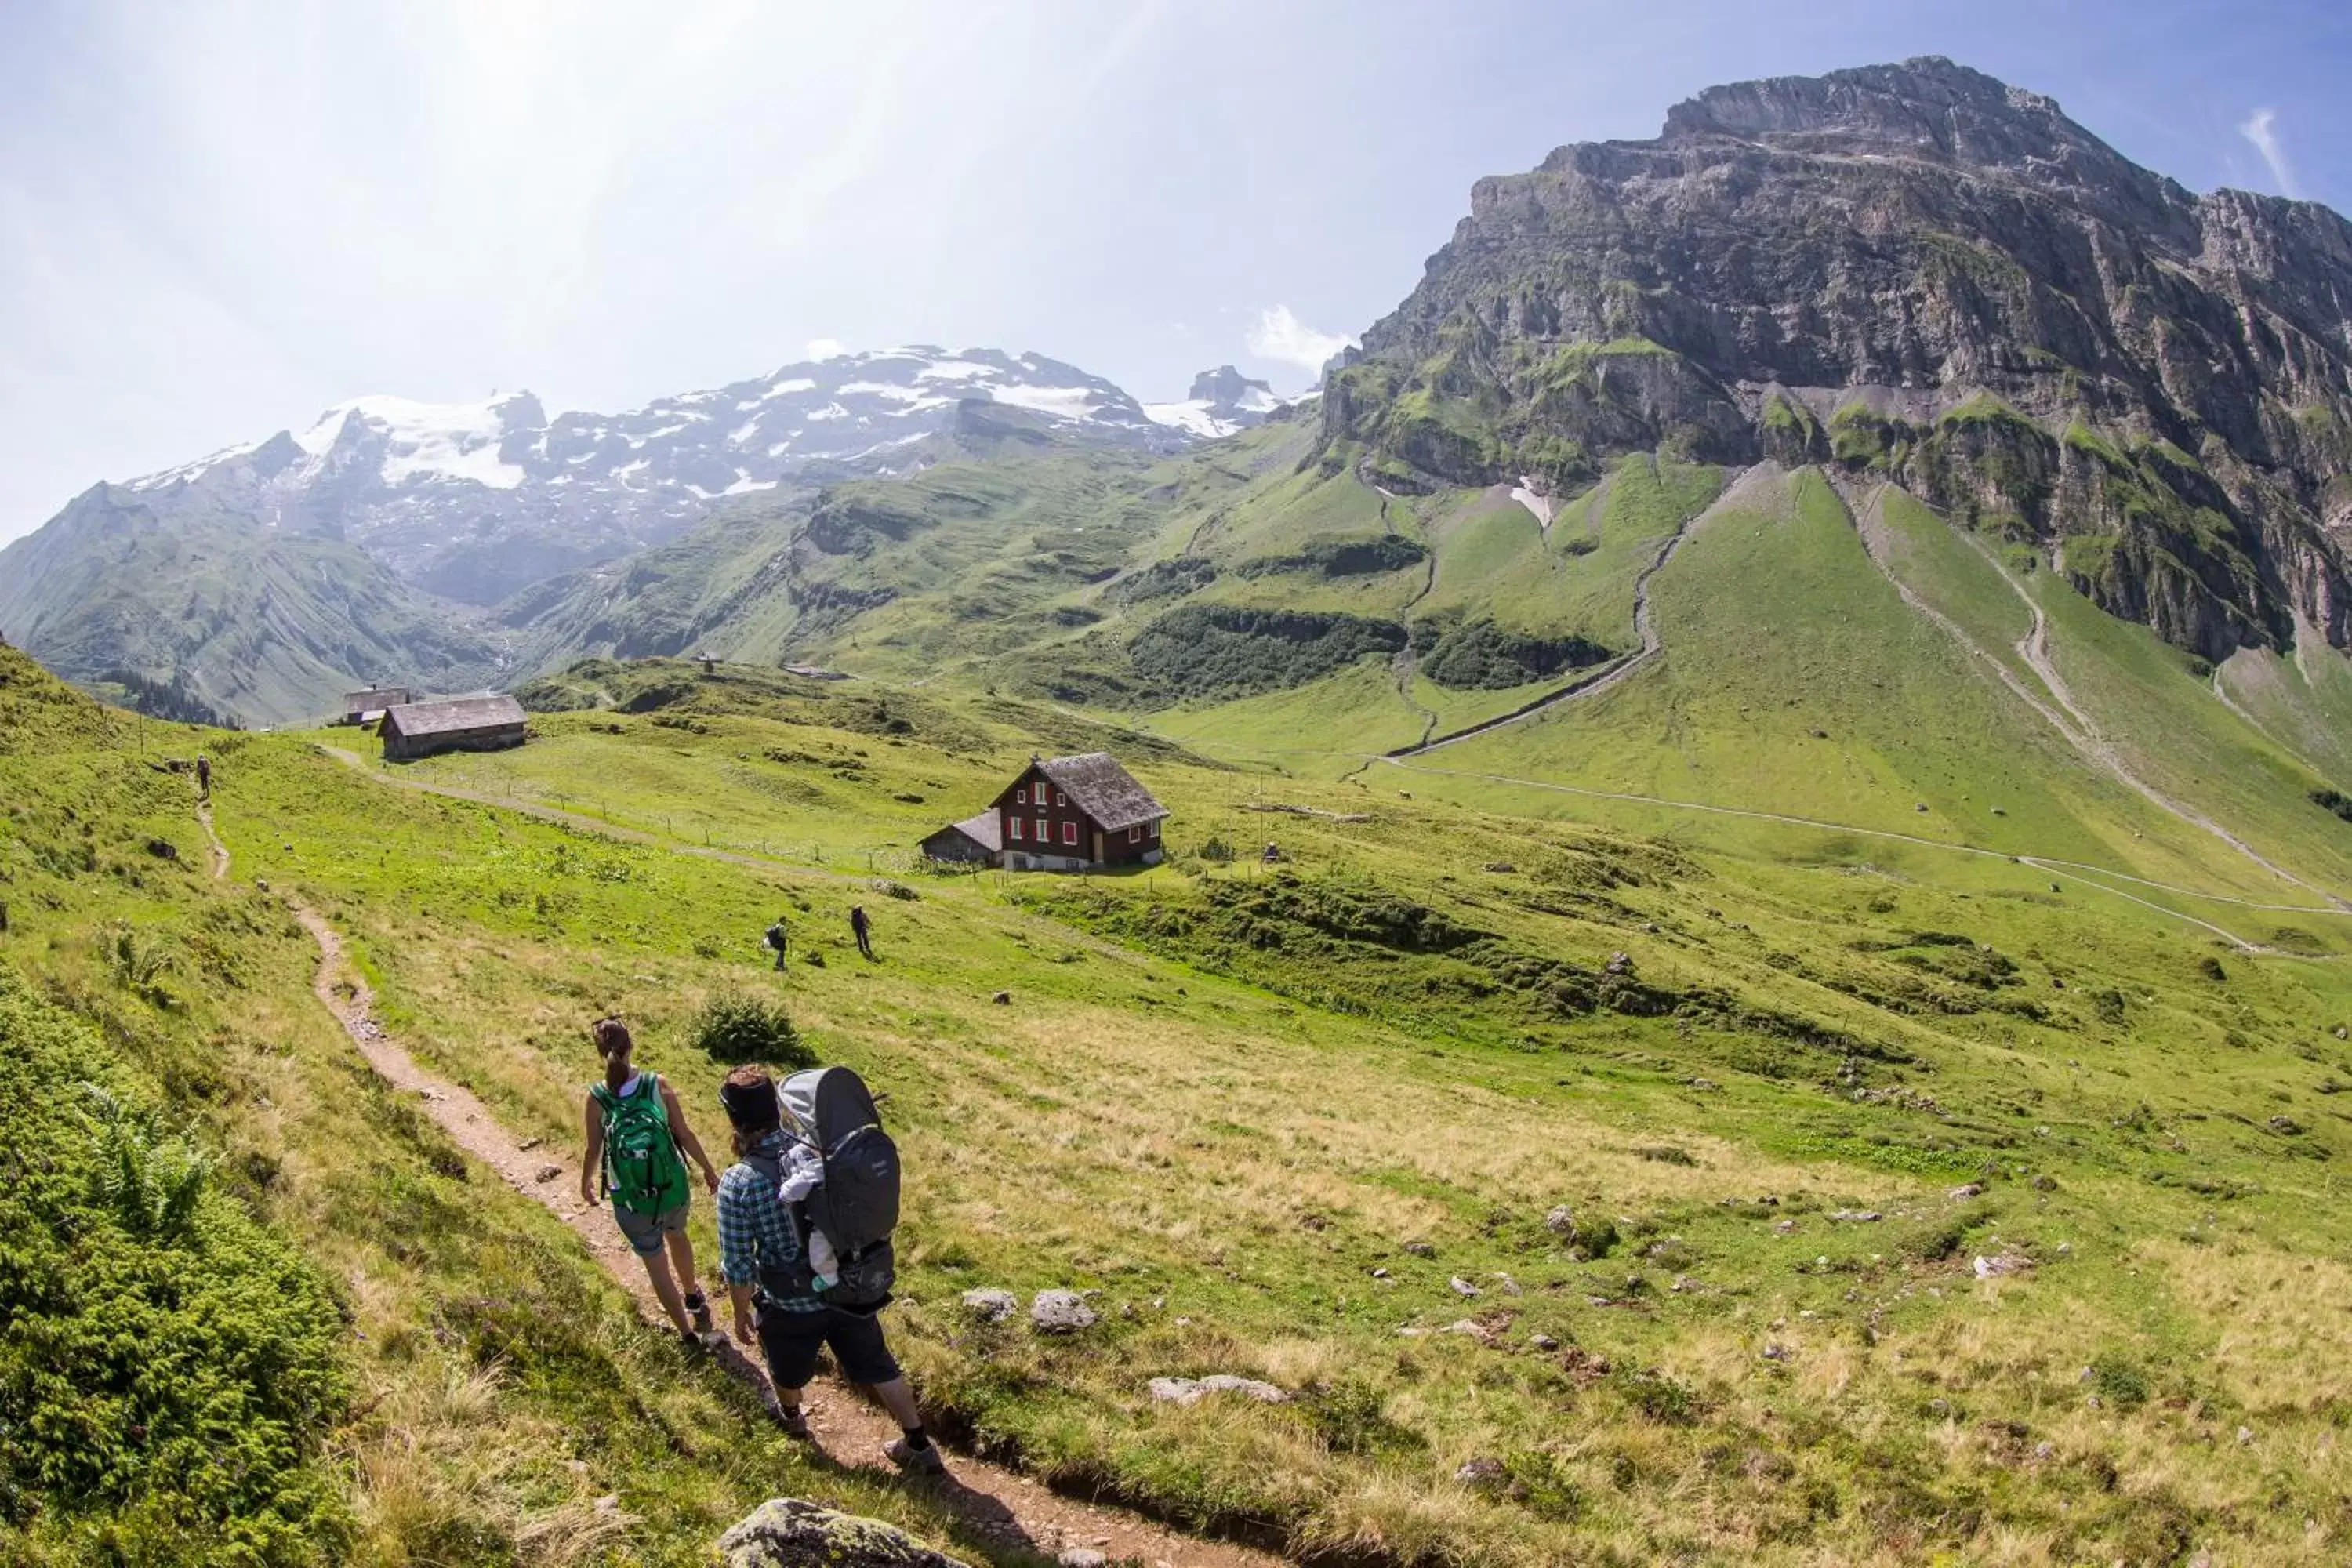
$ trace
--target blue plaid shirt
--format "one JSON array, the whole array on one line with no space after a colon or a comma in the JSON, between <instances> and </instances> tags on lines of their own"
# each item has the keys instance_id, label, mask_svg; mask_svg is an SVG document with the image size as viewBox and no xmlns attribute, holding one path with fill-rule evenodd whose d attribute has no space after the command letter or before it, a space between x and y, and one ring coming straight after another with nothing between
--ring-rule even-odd
<instances>
[{"instance_id":1,"label":"blue plaid shirt","mask_svg":"<svg viewBox=\"0 0 2352 1568\"><path fill-rule=\"evenodd\" d=\"M777 1178L740 1161L724 1172L716 1202L721 1273L730 1286L756 1285L761 1262L780 1267L799 1261L803 1245L791 1210L776 1199ZM814 1295L773 1296L762 1290L761 1303L787 1311L817 1311L826 1305ZM765 1135L750 1150L750 1154L781 1162L785 1136L779 1129Z\"/></svg>"}]
</instances>

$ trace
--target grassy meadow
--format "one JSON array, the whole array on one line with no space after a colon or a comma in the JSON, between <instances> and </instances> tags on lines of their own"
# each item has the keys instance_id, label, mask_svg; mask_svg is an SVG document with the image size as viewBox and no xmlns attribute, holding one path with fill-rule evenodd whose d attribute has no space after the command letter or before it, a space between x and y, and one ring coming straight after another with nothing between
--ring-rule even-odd
<instances>
[{"instance_id":1,"label":"grassy meadow","mask_svg":"<svg viewBox=\"0 0 2352 1568\"><path fill-rule=\"evenodd\" d=\"M2334 660L2241 658L2214 672L2091 608L2049 569L1892 496L1861 508L1813 471L1748 476L1633 458L1539 528L1524 506L1478 491L1395 498L1297 462L1300 433L1270 426L1177 472L1070 470L997 495L936 469L913 523L877 490L828 526L908 531L929 574L831 649L908 680L808 681L757 665L594 659L533 684L528 746L391 767L352 730L235 736L108 713L0 654L0 1021L78 1161L107 1144L73 1078L94 1072L131 1108L157 1179L202 1188L194 1229L173 1230L98 1179L54 1180L57 1237L121 1235L130 1258L268 1256L307 1315L240 1305L243 1340L319 1390L233 1480L143 1436L77 1470L67 1431L200 1432L205 1414L132 1379L85 1409L38 1380L43 1344L94 1355L106 1305L56 1286L15 1296L0 1384L72 1409L75 1425L0 1436L0 1545L32 1563L688 1563L761 1498L791 1492L896 1519L982 1561L1024 1562L927 1501L769 1437L742 1393L639 1325L593 1258L371 1079L309 988L314 958L287 894L332 921L404 1046L523 1135L571 1145L594 1017L619 1011L714 1139L719 1065L693 1048L690 1021L714 997L760 999L879 1088L910 1171L894 1336L941 1429L1063 1486L1333 1563L2335 1563L2347 1551L2346 1244L2337 1158L2352 1151L2352 919L2096 766L1990 671L2057 700L2017 647L2039 606L2069 697L2138 774L2322 887L2352 885L2352 828L2315 803L2346 688ZM1058 698L1014 668L1083 668L1162 603L1100 571L1155 528L1204 604L1406 618L1496 612L1516 627L1633 647L1633 577L1696 515L1650 596L1664 650L1635 679L1502 731L1395 761L1370 755L1514 707L1549 686L1438 689L1406 660L1370 656L1300 687L1151 710ZM980 808L1033 752L1115 750L1172 810L1164 867L1094 879L935 872L915 852L922 835ZM962 1308L976 1287L1094 1291L1095 1328L1054 1340ZM952 660L946 616L990 550L995 618L1024 648ZM209 879L185 777L150 763L212 752L233 879ZM1346 537L1427 552L1395 571L1258 573ZM1222 1372L1273 1382L1289 1399L1154 1403L1149 1380ZM856 956L849 905L875 915L879 962ZM1033 508L1005 558L988 509ZM795 931L782 974L760 943L779 913ZM1098 538L1068 534L1067 508L1113 507ZM195 1331L148 1284L164 1340ZM257 1373L217 1395L262 1408Z\"/></svg>"},{"instance_id":2,"label":"grassy meadow","mask_svg":"<svg viewBox=\"0 0 2352 1568\"><path fill-rule=\"evenodd\" d=\"M1993 855L1741 820L1731 836L1587 826L1487 785L1478 805L1432 799L1436 773L1331 783L1231 769L1046 710L941 698L849 696L755 672L655 664L583 677L612 707L541 714L521 752L353 768L308 736L213 737L236 882L206 883L179 779L136 767L122 720L0 764L45 792L11 826L12 919L0 957L105 1031L161 1105L185 1106L223 1158L222 1191L299 1247L341 1305L336 1360L355 1393L309 1450L341 1500L349 1561L692 1561L724 1523L771 1491L812 1492L926 1528L924 1503L762 1440L744 1398L630 1322L618 1292L540 1210L477 1177L369 1080L306 990L310 956L275 894L296 889L344 931L402 1041L524 1133L573 1139L588 1019L620 1010L710 1130L719 1068L687 1045L690 1015L722 993L781 1002L816 1047L883 1089L911 1173L896 1336L942 1426L1060 1482L1339 1558L1426 1563L1876 1562L2336 1561L2346 1540L2340 1155L2352 1146L2336 1094L2352 1082L2343 920L2298 915L2311 952L2250 955L2166 913ZM1167 868L1110 879L929 875L907 853L922 831L979 806L1045 731L1054 748L1119 744L1173 812ZM1064 1341L974 1319L959 1297L980 1286L1094 1289L1098 1327ZM95 870L40 869L68 797L109 779ZM1293 1399L1154 1405L1148 1379L1221 1372L1268 1379ZM160 1002L107 967L97 933L121 919L173 955ZM636 843L503 809L502 801L581 811L656 837ZM795 962L773 974L758 936L778 912L795 926ZM853 900L876 914L880 963L857 959L843 917ZM237 984L205 964L231 910ZM61 1510L23 1538L72 1556Z\"/></svg>"}]
</instances>

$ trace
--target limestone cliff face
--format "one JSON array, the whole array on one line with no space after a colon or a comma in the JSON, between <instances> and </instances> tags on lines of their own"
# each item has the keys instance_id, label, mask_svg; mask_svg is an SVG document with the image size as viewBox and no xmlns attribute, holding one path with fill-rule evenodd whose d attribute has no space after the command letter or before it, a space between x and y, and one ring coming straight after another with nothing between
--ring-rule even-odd
<instances>
[{"instance_id":1,"label":"limestone cliff face","mask_svg":"<svg viewBox=\"0 0 2352 1568\"><path fill-rule=\"evenodd\" d=\"M1430 260L1423 281L1326 384L1327 461L1364 463L1390 484L1488 481L1527 474L1565 486L1624 450L1659 447L1706 460L1816 460L1883 472L1973 522L2055 545L2098 602L2210 657L2290 637L2298 615L2342 647L2352 634L2352 226L2326 207L2229 190L2201 197L2124 159L2041 97L1937 58L1713 89L1672 110L1657 140L1566 146L1528 174L1480 180L1453 239Z\"/></svg>"}]
</instances>

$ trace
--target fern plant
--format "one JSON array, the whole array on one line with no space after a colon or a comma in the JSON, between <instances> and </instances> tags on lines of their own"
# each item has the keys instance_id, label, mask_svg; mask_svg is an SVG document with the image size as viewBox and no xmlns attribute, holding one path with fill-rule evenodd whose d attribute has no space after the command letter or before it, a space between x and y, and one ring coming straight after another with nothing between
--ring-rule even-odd
<instances>
[{"instance_id":1,"label":"fern plant","mask_svg":"<svg viewBox=\"0 0 2352 1568\"><path fill-rule=\"evenodd\" d=\"M100 1085L86 1082L81 1088L90 1109L86 1114L101 1155L95 1175L95 1198L114 1212L126 1229L139 1237L159 1240L174 1240L189 1232L201 1194L215 1168L215 1159L184 1136L163 1136L152 1118L131 1111L115 1094Z\"/></svg>"}]
</instances>

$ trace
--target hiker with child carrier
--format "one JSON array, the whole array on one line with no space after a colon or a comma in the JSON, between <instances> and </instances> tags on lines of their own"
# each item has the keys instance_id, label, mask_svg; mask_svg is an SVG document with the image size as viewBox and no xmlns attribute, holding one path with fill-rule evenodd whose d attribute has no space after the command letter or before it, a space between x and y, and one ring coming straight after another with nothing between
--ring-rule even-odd
<instances>
[{"instance_id":1,"label":"hiker with child carrier","mask_svg":"<svg viewBox=\"0 0 2352 1568\"><path fill-rule=\"evenodd\" d=\"M846 1067L820 1068L794 1074L779 1086L763 1068L745 1065L731 1071L719 1090L738 1155L718 1189L718 1228L736 1337L762 1350L778 1398L777 1418L793 1437L810 1436L802 1400L822 1349L830 1347L845 1379L868 1385L902 1430L884 1454L902 1470L932 1475L944 1469L940 1453L925 1430L913 1394L887 1343L877 1314L890 1301L896 1268L891 1236L898 1221L900 1175L898 1153L865 1083Z\"/></svg>"},{"instance_id":2,"label":"hiker with child carrier","mask_svg":"<svg viewBox=\"0 0 2352 1568\"><path fill-rule=\"evenodd\" d=\"M607 1017L592 1030L605 1064L605 1079L589 1089L582 1197L593 1205L589 1171L599 1171L616 1221L645 1265L657 1298L688 1346L699 1349L712 1324L686 1231L690 1192L686 1162L691 1159L716 1196L722 1276L729 1286L735 1337L762 1351L777 1397L775 1416L792 1436L810 1437L802 1397L823 1349L831 1348L845 1378L868 1385L902 1429L884 1453L901 1470L933 1475L944 1468L876 1316L892 1299L900 1177L898 1157L867 1088L852 1069L835 1066L796 1073L779 1085L761 1066L737 1067L719 1089L738 1161L721 1176L713 1170L668 1083L634 1067L632 1037L619 1019Z\"/></svg>"}]
</instances>

